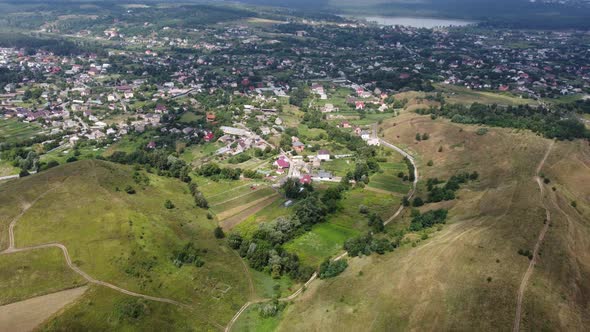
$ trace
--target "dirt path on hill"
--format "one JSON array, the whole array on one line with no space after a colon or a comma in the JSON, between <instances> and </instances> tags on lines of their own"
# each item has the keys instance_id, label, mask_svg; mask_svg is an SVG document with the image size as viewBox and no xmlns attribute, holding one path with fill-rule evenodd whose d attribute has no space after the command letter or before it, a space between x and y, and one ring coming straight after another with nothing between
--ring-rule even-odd
<instances>
[{"instance_id":1,"label":"dirt path on hill","mask_svg":"<svg viewBox=\"0 0 590 332\"><path fill-rule=\"evenodd\" d=\"M544 221L544 225L540 232L532 254L532 258L520 284L517 295L517 303L513 328L513 332L519 332L522 313L522 304L527 286L537 261L539 251L551 221L551 216L549 210L543 201L544 195L544 191L543 182L539 175L549 155L554 144L552 140L543 158L537 167L534 178L538 185L541 194L540 199L541 203L544 207L546 212L546 220Z\"/></svg>"},{"instance_id":2,"label":"dirt path on hill","mask_svg":"<svg viewBox=\"0 0 590 332\"><path fill-rule=\"evenodd\" d=\"M162 302L185 307L189 306L177 301L165 298L151 296L137 293L127 290L106 282L95 279L85 272L73 264L66 246L60 243L51 243L21 248L15 248L15 242L14 229L17 223L24 214L36 203L51 191L59 187L57 186L47 190L30 203L26 204L21 213L12 220L9 226L9 247L0 253L0 255L5 255L13 253L55 247L61 249L64 255L68 267L91 283L101 285L131 296L138 297L153 301ZM66 181L64 180L62 184Z\"/></svg>"}]
</instances>

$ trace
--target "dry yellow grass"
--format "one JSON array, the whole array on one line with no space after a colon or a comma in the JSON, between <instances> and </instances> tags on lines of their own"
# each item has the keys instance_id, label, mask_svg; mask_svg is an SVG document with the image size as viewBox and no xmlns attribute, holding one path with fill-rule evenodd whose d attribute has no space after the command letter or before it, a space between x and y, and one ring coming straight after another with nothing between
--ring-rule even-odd
<instances>
[{"instance_id":1,"label":"dry yellow grass","mask_svg":"<svg viewBox=\"0 0 590 332\"><path fill-rule=\"evenodd\" d=\"M541 256L525 294L521 330L587 330L590 326L588 311L590 258L587 209L590 186L580 187L590 179L587 170L590 153L587 143L571 142L557 143L543 171L559 185L555 194L548 185L548 197L542 201L537 185L533 179L537 165L543 157L550 142L531 133L492 128L483 136L476 135L477 126L466 126L406 113L383 124L385 138L393 143L405 146L417 156L423 180L432 177L446 178L459 171L476 171L480 173L480 181L466 186L458 192L458 199L445 204L450 210L449 224L414 248L407 245L388 255L353 259L348 270L337 278L316 283L288 309L279 329L285 331L313 330L372 331L395 330L472 330L495 331L511 330L514 318L517 290L530 260L517 254L518 249L533 249L545 217L544 203L554 202L570 215L569 219L559 216L557 207L550 207L554 219L541 250ZM578 209L583 213L576 217L567 199L567 195L578 197ZM417 132L430 134L429 140L416 143L414 137ZM551 174L557 166L570 171L557 170L561 176ZM427 160L434 160L434 167L425 166Z\"/></svg>"}]
</instances>

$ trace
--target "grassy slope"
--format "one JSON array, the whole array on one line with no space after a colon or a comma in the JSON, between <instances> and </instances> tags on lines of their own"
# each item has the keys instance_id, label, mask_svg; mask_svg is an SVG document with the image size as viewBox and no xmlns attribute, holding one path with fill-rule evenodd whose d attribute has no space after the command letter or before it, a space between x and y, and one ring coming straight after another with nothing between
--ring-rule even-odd
<instances>
[{"instance_id":1,"label":"grassy slope","mask_svg":"<svg viewBox=\"0 0 590 332\"><path fill-rule=\"evenodd\" d=\"M486 91L480 91L468 89L460 86L440 84L435 85L437 91L443 92L443 94L447 99L448 103L466 104L469 105L475 102L487 104L510 105L522 105L527 104L534 105L538 105L538 102L534 100L520 97L509 93L505 93Z\"/></svg>"},{"instance_id":2,"label":"grassy slope","mask_svg":"<svg viewBox=\"0 0 590 332\"><path fill-rule=\"evenodd\" d=\"M451 209L449 225L415 248L405 246L389 255L352 259L350 268L336 279L314 283L288 310L278 330L474 330L510 330L513 322L517 290L529 260L517 254L518 249L532 249L543 224L544 214L538 189L532 179L537 165L544 155L549 142L531 134L502 129L493 129L483 137L475 134L476 127L459 126L442 120L434 121L409 113L384 124L386 139L405 146L420 156L418 160L423 179L436 176L445 178L461 170L477 170L481 180L458 191L459 199L447 204ZM556 147L576 145L575 154L564 152L553 156L548 160L569 167L570 173L561 172L560 185L567 187L570 194L578 196L578 206L585 214L567 223L556 216L543 247L541 260L534 273L525 296L522 327L527 330L588 329L588 277L590 259L588 255L588 186L582 188L581 184L590 181L588 173L580 171L589 166L589 146L573 143L559 143ZM430 140L415 144L413 137L417 131L430 133ZM436 167L424 168L425 160L434 159ZM436 152L442 144L443 153Z\"/></svg>"},{"instance_id":3,"label":"grassy slope","mask_svg":"<svg viewBox=\"0 0 590 332\"><path fill-rule=\"evenodd\" d=\"M83 278L73 272L66 264L62 252L57 248L49 248L49 249L24 252L0 256L0 305L20 301L33 297L55 292L65 289L79 286L87 282Z\"/></svg>"},{"instance_id":4,"label":"grassy slope","mask_svg":"<svg viewBox=\"0 0 590 332\"><path fill-rule=\"evenodd\" d=\"M167 297L193 305L192 319L224 325L248 297L248 287L242 264L237 256L221 242L213 238L214 223L206 218L203 210L195 208L186 185L176 180L149 175L151 183L143 188L132 181L132 168L99 161L84 161L62 166L0 187L0 200L9 203L0 205L1 246L5 248L7 242L5 229L12 217L20 212L20 208L51 187L56 188L37 202L20 220L16 230L16 247L53 242L60 242L67 246L75 264L94 277L133 291L156 296ZM202 252L201 256L205 262L204 267L184 266L179 269L172 264L173 251L179 248L189 241L193 241ZM116 187L123 188L128 184L133 185L138 193L134 195L128 195L122 191L116 191ZM166 199L171 199L177 207L168 211L163 205ZM98 319L109 313L101 312L91 317ZM100 326L99 321L91 323ZM100 299L107 302L113 299Z\"/></svg>"}]
</instances>

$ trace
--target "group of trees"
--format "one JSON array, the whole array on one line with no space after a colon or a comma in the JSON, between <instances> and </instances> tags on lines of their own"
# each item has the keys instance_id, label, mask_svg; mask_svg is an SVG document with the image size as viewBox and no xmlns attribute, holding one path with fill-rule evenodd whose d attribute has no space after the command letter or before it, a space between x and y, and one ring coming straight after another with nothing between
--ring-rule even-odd
<instances>
[{"instance_id":1,"label":"group of trees","mask_svg":"<svg viewBox=\"0 0 590 332\"><path fill-rule=\"evenodd\" d=\"M190 174L190 168L184 161L169 154L163 150L148 151L142 150L137 150L133 152L129 153L121 151L117 151L107 158L110 161L123 164L139 164L148 166L157 170L157 174L177 178L184 182L191 182Z\"/></svg>"},{"instance_id":2,"label":"group of trees","mask_svg":"<svg viewBox=\"0 0 590 332\"><path fill-rule=\"evenodd\" d=\"M198 185L194 182L190 182L188 185L189 186L189 190L191 194L192 195L196 205L197 206L201 208L206 209L209 207L208 202L204 196L198 189Z\"/></svg>"},{"instance_id":3,"label":"group of trees","mask_svg":"<svg viewBox=\"0 0 590 332\"><path fill-rule=\"evenodd\" d=\"M322 263L319 268L319 275L320 279L325 279L335 277L340 274L348 267L348 263L345 259L341 259L336 261L332 261L328 259Z\"/></svg>"},{"instance_id":4,"label":"group of trees","mask_svg":"<svg viewBox=\"0 0 590 332\"><path fill-rule=\"evenodd\" d=\"M453 122L473 124L483 124L491 126L515 128L528 129L545 136L545 137L561 139L590 138L590 132L580 120L572 114L568 108L557 105L552 110L542 107L535 107L527 105L511 106L506 107L495 105L487 105L475 103L470 106L455 104L446 104L437 109L433 108L421 110L421 114L433 114L450 118Z\"/></svg>"},{"instance_id":5,"label":"group of trees","mask_svg":"<svg viewBox=\"0 0 590 332\"><path fill-rule=\"evenodd\" d=\"M436 224L444 224L446 221L448 210L444 209L437 209L428 211L422 214L417 210L412 210L412 218L410 226L410 231L417 231L434 226Z\"/></svg>"},{"instance_id":6,"label":"group of trees","mask_svg":"<svg viewBox=\"0 0 590 332\"><path fill-rule=\"evenodd\" d=\"M193 242L189 242L180 249L173 252L172 260L174 265L180 268L185 264L193 264L198 267L204 266L204 262L200 256L201 253L205 253L207 251L204 249L200 249L195 246Z\"/></svg>"},{"instance_id":7,"label":"group of trees","mask_svg":"<svg viewBox=\"0 0 590 332\"><path fill-rule=\"evenodd\" d=\"M244 239L237 233L230 234L228 241L231 247L239 251L241 256L247 258L249 263L253 268L270 272L274 278L286 274L298 280L305 280L312 273L313 268L300 265L297 255L286 252L282 246L286 242L310 230L314 225L325 221L329 213L336 211L338 207L338 201L343 198L343 193L348 187L343 184L330 188L321 193L314 191L312 185L302 185L296 180L288 179L283 187L289 198L300 199L295 205L292 217L280 217L270 222L260 224L258 229L253 234L251 239Z\"/></svg>"},{"instance_id":8,"label":"group of trees","mask_svg":"<svg viewBox=\"0 0 590 332\"><path fill-rule=\"evenodd\" d=\"M208 163L203 165L196 171L198 175L211 178L214 180L223 179L234 180L238 180L242 172L240 168L222 168L218 165L214 163Z\"/></svg>"},{"instance_id":9,"label":"group of trees","mask_svg":"<svg viewBox=\"0 0 590 332\"><path fill-rule=\"evenodd\" d=\"M381 254L392 251L400 244L396 241L395 243L384 238L376 238L370 233L346 240L342 248L347 251L350 257L354 257L362 255L369 255L374 252Z\"/></svg>"},{"instance_id":10,"label":"group of trees","mask_svg":"<svg viewBox=\"0 0 590 332\"><path fill-rule=\"evenodd\" d=\"M352 174L348 174L347 177L349 177L357 182L363 182L368 185L369 181L369 176L379 171L380 169L379 163L377 161L374 157L370 157L370 158L358 160L355 165L355 168Z\"/></svg>"},{"instance_id":11,"label":"group of trees","mask_svg":"<svg viewBox=\"0 0 590 332\"><path fill-rule=\"evenodd\" d=\"M254 235L251 240L242 238L242 236L236 233L229 234L228 243L233 249L237 250L241 257L246 258L250 266L256 270L269 272L273 278L277 278L283 275L287 275L295 280L302 281L306 281L313 272L313 268L301 265L298 256L287 252L283 248L280 244L286 238L281 235L271 234L281 232L289 232L288 230L280 229L281 226L292 228L294 226L289 224L294 221L285 219L270 226L270 230L263 230Z\"/></svg>"},{"instance_id":12,"label":"group of trees","mask_svg":"<svg viewBox=\"0 0 590 332\"><path fill-rule=\"evenodd\" d=\"M408 173L407 180L411 182L414 182L415 178L415 168L409 158L405 157L404 158L403 160L406 164L408 169ZM406 179L404 175L404 180ZM403 172L402 175L403 177Z\"/></svg>"},{"instance_id":13,"label":"group of trees","mask_svg":"<svg viewBox=\"0 0 590 332\"><path fill-rule=\"evenodd\" d=\"M460 188L461 184L463 184L470 180L473 181L477 180L479 178L479 174L475 171L471 173L463 172L456 175L451 176L442 187L437 185L444 182L436 178L429 178L427 181L427 190L429 191L428 196L427 202L439 202L444 201L451 200L455 199L455 192ZM414 201L415 204L418 199L418 198L417 197ZM414 206L420 206L418 205L414 204Z\"/></svg>"},{"instance_id":14,"label":"group of trees","mask_svg":"<svg viewBox=\"0 0 590 332\"><path fill-rule=\"evenodd\" d=\"M313 186L310 184L301 184L299 180L295 178L288 178L281 187L284 192L286 197L290 199L296 199L303 198L307 196L314 190Z\"/></svg>"}]
</instances>

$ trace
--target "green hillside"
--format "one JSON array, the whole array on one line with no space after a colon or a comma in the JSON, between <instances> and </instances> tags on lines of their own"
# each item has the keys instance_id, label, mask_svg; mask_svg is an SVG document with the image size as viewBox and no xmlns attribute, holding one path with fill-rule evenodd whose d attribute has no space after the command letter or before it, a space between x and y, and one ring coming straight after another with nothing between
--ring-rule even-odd
<instances>
[{"instance_id":1,"label":"green hillside","mask_svg":"<svg viewBox=\"0 0 590 332\"><path fill-rule=\"evenodd\" d=\"M239 307L247 300L249 293L248 278L239 257L229 249L223 241L214 238L215 221L207 219L206 211L196 207L186 184L175 179L160 177L141 170L102 161L82 161L61 166L39 174L5 184L0 187L0 249L8 248L7 228L10 222L25 209L15 228L15 247L19 248L57 242L67 247L72 263L93 278L136 293L173 300L187 305L181 306L132 297L99 285L94 286L74 305L42 329L57 330L72 330L79 326L92 327L96 330L129 329L149 330L157 326L185 328L198 324L200 328L209 329L225 325ZM0 264L14 264L15 255L23 255L32 271L41 270L49 276L57 276L55 282L48 282L48 292L71 287L80 281L63 270L63 255L50 256L50 261L60 264L55 272L47 267L48 261L37 256L24 256L55 248L44 248L23 253L0 255ZM0 304L45 293L33 282L27 282L28 276L21 284L20 292L0 294ZM198 257L199 264L175 261L181 252ZM13 284L12 276L0 281L0 288ZM176 206L172 209L165 208L164 202L169 199ZM126 187L133 187L135 194L126 193Z\"/></svg>"}]
</instances>

